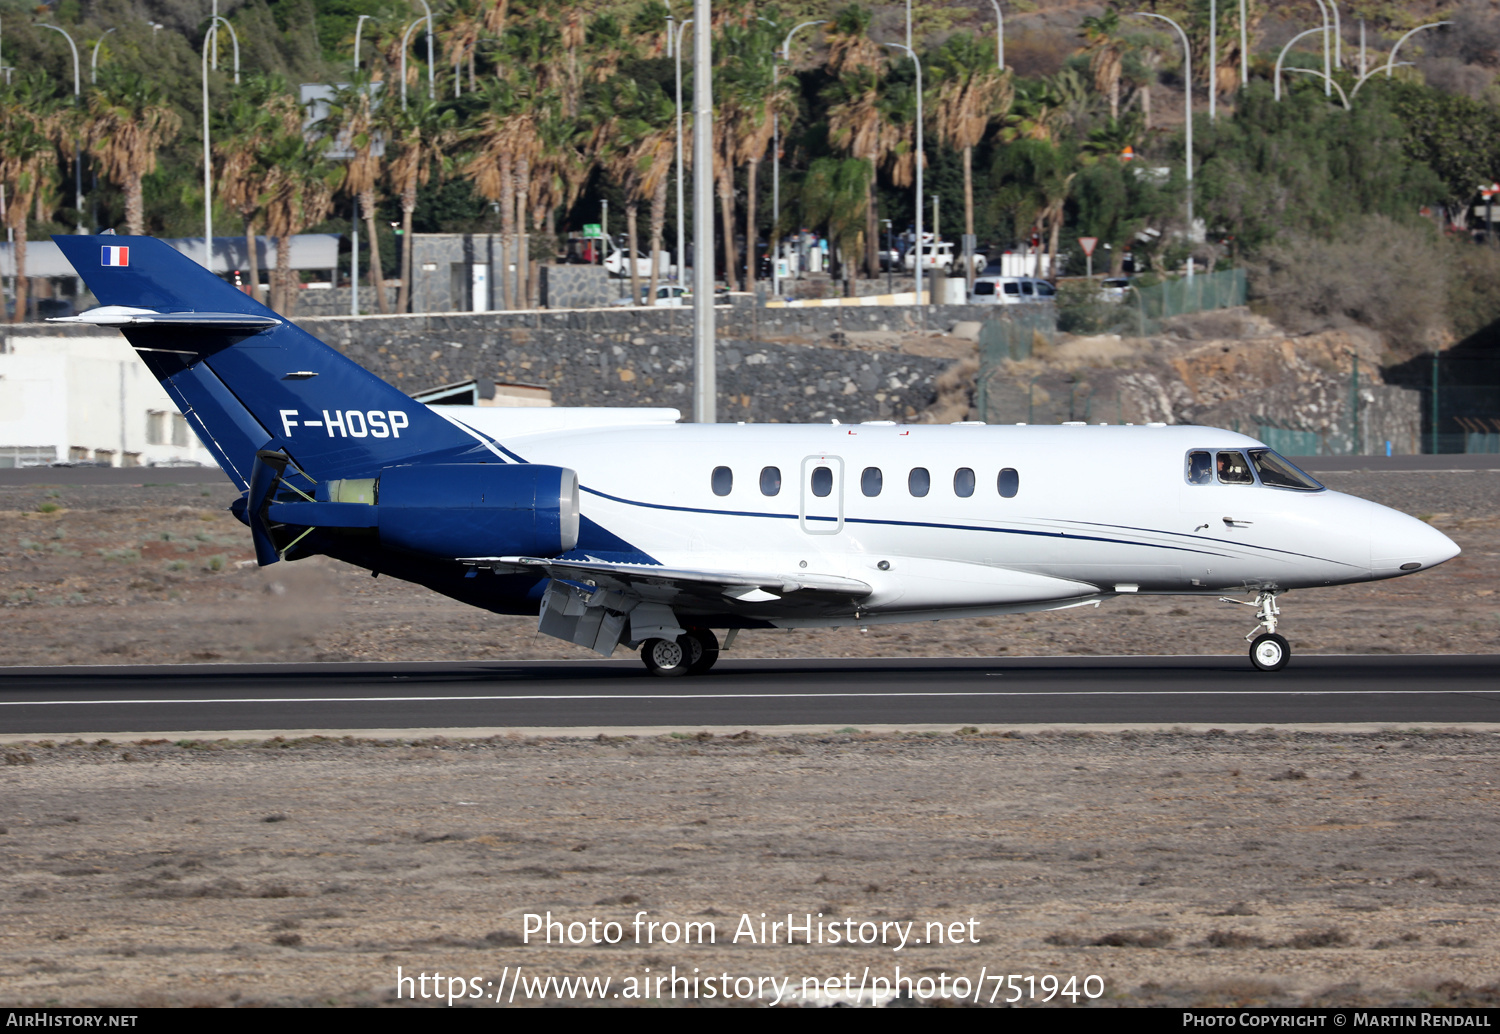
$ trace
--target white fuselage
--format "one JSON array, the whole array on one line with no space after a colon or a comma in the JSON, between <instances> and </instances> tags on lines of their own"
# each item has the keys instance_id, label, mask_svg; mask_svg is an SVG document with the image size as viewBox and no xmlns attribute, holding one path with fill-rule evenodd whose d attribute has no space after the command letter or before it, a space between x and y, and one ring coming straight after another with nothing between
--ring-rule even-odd
<instances>
[{"instance_id":1,"label":"white fuselage","mask_svg":"<svg viewBox=\"0 0 1500 1034\"><path fill-rule=\"evenodd\" d=\"M856 578L875 590L851 609L861 623L1045 609L1127 593L1184 594L1279 590L1367 581L1434 566L1459 552L1450 539L1417 519L1359 498L1327 490L1304 491L1254 484L1188 483L1188 452L1265 448L1253 438L1198 426L750 425L659 423L523 433L508 414L504 426L483 428L517 459L573 468L581 478L583 515L670 568L796 571ZM764 614L777 625L849 624L850 613L830 613L825 606L796 613L782 600Z\"/></svg>"}]
</instances>

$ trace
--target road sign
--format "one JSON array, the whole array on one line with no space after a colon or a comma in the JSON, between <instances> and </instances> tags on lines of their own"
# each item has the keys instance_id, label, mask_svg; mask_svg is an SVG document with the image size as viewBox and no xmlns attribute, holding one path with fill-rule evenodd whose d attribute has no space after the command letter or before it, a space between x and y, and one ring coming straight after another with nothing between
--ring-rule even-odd
<instances>
[{"instance_id":1,"label":"road sign","mask_svg":"<svg viewBox=\"0 0 1500 1034\"><path fill-rule=\"evenodd\" d=\"M585 238L599 238L604 236L602 230L601 224L584 224L583 229L583 234Z\"/></svg>"},{"instance_id":2,"label":"road sign","mask_svg":"<svg viewBox=\"0 0 1500 1034\"><path fill-rule=\"evenodd\" d=\"M1098 239L1093 237L1079 237L1078 242L1087 257L1091 257L1098 243Z\"/></svg>"}]
</instances>

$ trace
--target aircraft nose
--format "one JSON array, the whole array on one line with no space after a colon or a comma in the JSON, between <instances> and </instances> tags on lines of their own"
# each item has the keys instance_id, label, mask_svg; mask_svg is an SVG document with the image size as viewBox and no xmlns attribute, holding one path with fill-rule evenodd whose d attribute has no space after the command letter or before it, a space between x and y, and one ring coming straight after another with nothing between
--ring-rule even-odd
<instances>
[{"instance_id":1,"label":"aircraft nose","mask_svg":"<svg viewBox=\"0 0 1500 1034\"><path fill-rule=\"evenodd\" d=\"M1401 512L1370 502L1367 530L1371 548L1371 576L1375 579L1394 577L1437 566L1459 554L1461 550L1448 536L1424 522Z\"/></svg>"}]
</instances>

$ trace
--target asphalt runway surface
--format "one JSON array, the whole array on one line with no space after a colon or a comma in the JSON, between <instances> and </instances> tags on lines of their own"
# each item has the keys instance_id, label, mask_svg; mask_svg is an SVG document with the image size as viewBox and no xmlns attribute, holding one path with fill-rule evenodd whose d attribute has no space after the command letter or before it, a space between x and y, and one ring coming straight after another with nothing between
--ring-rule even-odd
<instances>
[{"instance_id":1,"label":"asphalt runway surface","mask_svg":"<svg viewBox=\"0 0 1500 1034\"><path fill-rule=\"evenodd\" d=\"M141 666L0 669L0 734L42 736L90 733L174 731L666 727L690 731L696 727L967 725L1110 723L1426 723L1459 724L1500 722L1500 655L1303 656L1275 675L1256 672L1245 657L778 660L724 660L708 677L651 678L637 660L463 663Z\"/></svg>"}]
</instances>

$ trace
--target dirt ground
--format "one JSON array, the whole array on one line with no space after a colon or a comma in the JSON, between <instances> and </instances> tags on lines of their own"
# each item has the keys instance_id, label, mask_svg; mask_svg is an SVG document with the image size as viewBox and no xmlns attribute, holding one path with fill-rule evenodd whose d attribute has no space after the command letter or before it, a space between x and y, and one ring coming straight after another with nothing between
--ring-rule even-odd
<instances>
[{"instance_id":1,"label":"dirt ground","mask_svg":"<svg viewBox=\"0 0 1500 1034\"><path fill-rule=\"evenodd\" d=\"M0 998L8 1005L395 1005L398 974L465 978L458 994L506 995L521 967L523 1004L536 977L610 979L606 1004L633 1005L629 982L655 976L729 977L753 1003L772 1004L752 983L771 976L824 1005L840 997L845 973L874 991L907 977L912 1004L957 1004L938 990L979 986L980 1005L1015 995L992 976L1035 977L1021 1004L1041 1004L1049 975L1097 996L1078 1005L1492 1005L1500 1003L1500 895L1497 879L1497 734L1488 731L1398 730L1363 735L1225 730L1104 733L995 729L956 734L671 736L588 740L159 742L8 745L0 772ZM600 944L525 943L528 912L565 923L599 921ZM824 924L825 944L757 944L762 917ZM667 924L636 940L633 919L649 924L712 923L714 942L684 944ZM826 942L832 925L877 943L850 947ZM701 982L696 1004L724 1004Z\"/></svg>"},{"instance_id":2,"label":"dirt ground","mask_svg":"<svg viewBox=\"0 0 1500 1034\"><path fill-rule=\"evenodd\" d=\"M505 997L525 977L515 1002L578 1000L532 979L610 978L603 1002L635 1005L645 979L698 977L697 1004L724 1004L724 976L741 1003L774 1004L773 977L792 1003L841 1001L845 975L880 995L904 976L905 1004L954 1004L957 988L989 1005L1019 994L1041 1005L1053 976L1094 1005L1500 1005L1500 892L1496 891L1499 735L1495 730L1389 729L1383 731L998 729L941 733L703 734L585 739L36 742L0 747L0 1005L276 1005L445 1004L429 979L398 991L397 976L443 976L442 991ZM405 585L318 560L255 570L246 530L226 513L227 486L0 488L0 664L348 659L397 660L582 656L574 647L536 636L532 618L497 619ZM1283 602L1288 634L1301 652L1495 652L1500 644L1500 473L1329 475L1329 484L1423 515L1458 540L1465 554L1433 572L1371 585L1294 593ZM749 632L735 648L753 656L1240 653L1248 623L1241 611L1206 600L1139 599L1057 614L839 632ZM959 943L762 945L732 938L762 916L850 929L927 939L937 923ZM569 923L620 922L618 944L525 944L527 913ZM714 924L714 944L635 940L633 919Z\"/></svg>"},{"instance_id":3,"label":"dirt ground","mask_svg":"<svg viewBox=\"0 0 1500 1034\"><path fill-rule=\"evenodd\" d=\"M224 510L236 495L227 482L221 486L180 485L0 487L0 665L230 661L543 659L593 656L582 648L537 635L535 618L493 616L390 578L377 578L323 557L257 569L247 529ZM1284 629L1297 653L1488 653L1500 648L1500 471L1466 473L1352 473L1326 476L1330 485L1425 517L1460 543L1464 554L1434 571L1389 581L1291 593L1282 599ZM751 657L958 656L1093 654L1234 654L1244 652L1251 611L1205 598L1137 598L1055 613L840 630L748 631L739 636L732 655Z\"/></svg>"}]
</instances>

